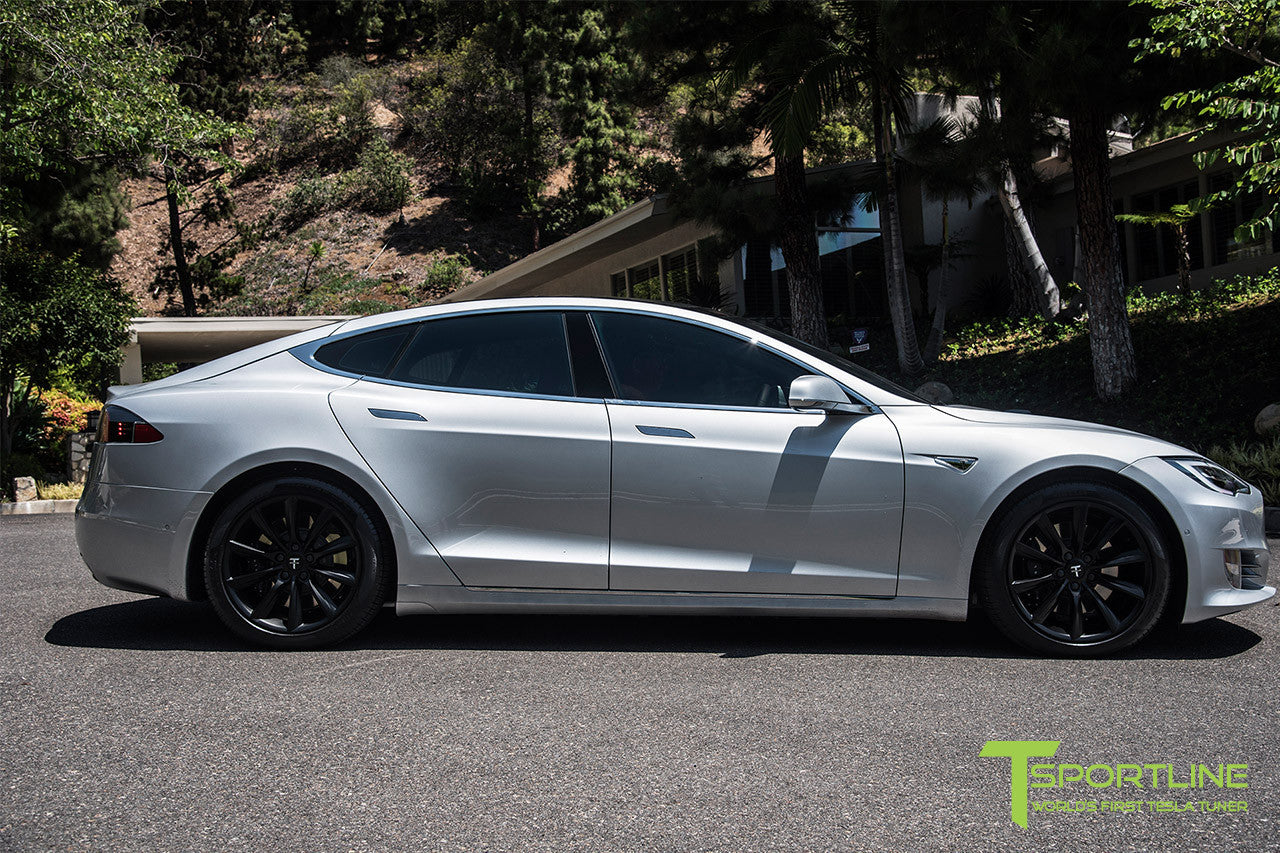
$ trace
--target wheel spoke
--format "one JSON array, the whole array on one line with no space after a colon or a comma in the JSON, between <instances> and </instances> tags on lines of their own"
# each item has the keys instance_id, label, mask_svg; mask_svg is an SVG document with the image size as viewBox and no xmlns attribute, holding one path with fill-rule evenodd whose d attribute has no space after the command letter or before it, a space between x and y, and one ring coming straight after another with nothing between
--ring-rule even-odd
<instances>
[{"instance_id":1,"label":"wheel spoke","mask_svg":"<svg viewBox=\"0 0 1280 853\"><path fill-rule=\"evenodd\" d=\"M1106 622L1109 630L1113 632L1117 631L1121 623L1109 606L1094 590L1091 586L1085 586L1084 588L1092 602L1101 614Z\"/></svg>"},{"instance_id":2,"label":"wheel spoke","mask_svg":"<svg viewBox=\"0 0 1280 853\"><path fill-rule=\"evenodd\" d=\"M1018 542L1015 546L1016 553L1028 559L1043 562L1048 562L1052 559L1049 554L1023 542Z\"/></svg>"},{"instance_id":3,"label":"wheel spoke","mask_svg":"<svg viewBox=\"0 0 1280 853\"><path fill-rule=\"evenodd\" d=\"M1049 574L1038 577L1011 581L1010 587L1016 595L1020 595L1037 588L1056 579L1053 575Z\"/></svg>"},{"instance_id":4,"label":"wheel spoke","mask_svg":"<svg viewBox=\"0 0 1280 853\"><path fill-rule=\"evenodd\" d=\"M1054 609L1061 594L1066 588L1066 581L1062 581L1053 594L1045 598L1037 609L1032 615L1032 621L1038 624L1043 623L1048 617Z\"/></svg>"},{"instance_id":5,"label":"wheel spoke","mask_svg":"<svg viewBox=\"0 0 1280 853\"><path fill-rule=\"evenodd\" d=\"M225 581L228 586L234 589L242 589L246 587L254 585L278 573L279 569L275 567L265 569L230 578Z\"/></svg>"},{"instance_id":6,"label":"wheel spoke","mask_svg":"<svg viewBox=\"0 0 1280 853\"><path fill-rule=\"evenodd\" d=\"M1062 559L1067 549L1061 536L1046 514L1041 514L1036 521L1036 528L1041 534L1042 540L1046 545L1057 549L1056 553L1052 554L1053 559Z\"/></svg>"},{"instance_id":7,"label":"wheel spoke","mask_svg":"<svg viewBox=\"0 0 1280 853\"><path fill-rule=\"evenodd\" d=\"M262 534L266 536L271 546L277 548L281 547L278 534L266 521L259 509L255 507L250 514L250 518L259 529Z\"/></svg>"},{"instance_id":8,"label":"wheel spoke","mask_svg":"<svg viewBox=\"0 0 1280 853\"><path fill-rule=\"evenodd\" d=\"M1096 556L1097 552L1104 546L1108 544L1112 537L1116 535L1124 524L1123 520L1112 516L1093 540L1088 550Z\"/></svg>"},{"instance_id":9,"label":"wheel spoke","mask_svg":"<svg viewBox=\"0 0 1280 853\"><path fill-rule=\"evenodd\" d=\"M262 619L266 618L279 600L287 585L282 581L277 581L272 587L259 601L251 613L251 618L256 619Z\"/></svg>"},{"instance_id":10,"label":"wheel spoke","mask_svg":"<svg viewBox=\"0 0 1280 853\"><path fill-rule=\"evenodd\" d=\"M228 540L228 545L236 550L256 556L265 556L266 552L259 548L234 540Z\"/></svg>"},{"instance_id":11,"label":"wheel spoke","mask_svg":"<svg viewBox=\"0 0 1280 853\"><path fill-rule=\"evenodd\" d=\"M1108 551L1099 554L1095 564L1095 568L1102 568L1147 562L1147 556L1142 550L1134 549L1113 555Z\"/></svg>"},{"instance_id":12,"label":"wheel spoke","mask_svg":"<svg viewBox=\"0 0 1280 853\"><path fill-rule=\"evenodd\" d=\"M323 548L315 552L314 556L317 560L351 549L355 544L354 540L348 536L343 536L338 539L326 544Z\"/></svg>"},{"instance_id":13,"label":"wheel spoke","mask_svg":"<svg viewBox=\"0 0 1280 853\"><path fill-rule=\"evenodd\" d=\"M1096 579L1099 584L1117 592L1122 593L1141 600L1145 600L1145 593L1143 589L1137 585L1105 574L1099 574Z\"/></svg>"},{"instance_id":14,"label":"wheel spoke","mask_svg":"<svg viewBox=\"0 0 1280 853\"><path fill-rule=\"evenodd\" d=\"M325 567L317 567L313 569L314 573L339 584L343 586L350 586L356 584L356 576L352 573Z\"/></svg>"},{"instance_id":15,"label":"wheel spoke","mask_svg":"<svg viewBox=\"0 0 1280 853\"><path fill-rule=\"evenodd\" d=\"M286 529L286 535L288 540L293 543L297 543L297 501L296 497L291 496L286 498L284 502Z\"/></svg>"},{"instance_id":16,"label":"wheel spoke","mask_svg":"<svg viewBox=\"0 0 1280 853\"><path fill-rule=\"evenodd\" d=\"M314 519L302 548L304 552L311 549L324 528L335 515L329 508L324 508L320 514Z\"/></svg>"},{"instance_id":17,"label":"wheel spoke","mask_svg":"<svg viewBox=\"0 0 1280 853\"><path fill-rule=\"evenodd\" d=\"M286 629L290 632L296 631L302 625L302 607L299 595L299 589L296 580L290 582L289 587L289 600L286 623Z\"/></svg>"},{"instance_id":18,"label":"wheel spoke","mask_svg":"<svg viewBox=\"0 0 1280 853\"><path fill-rule=\"evenodd\" d=\"M1072 590L1071 620L1069 631L1072 640L1077 640L1083 635L1083 621L1082 598L1079 590Z\"/></svg>"},{"instance_id":19,"label":"wheel spoke","mask_svg":"<svg viewBox=\"0 0 1280 853\"><path fill-rule=\"evenodd\" d=\"M308 586L311 593L320 606L325 612L326 616L331 616L338 610L331 598L312 581L308 580Z\"/></svg>"},{"instance_id":20,"label":"wheel spoke","mask_svg":"<svg viewBox=\"0 0 1280 853\"><path fill-rule=\"evenodd\" d=\"M1072 518L1072 541L1073 549L1078 553L1083 553L1085 549L1088 507L1084 504L1078 504L1073 507Z\"/></svg>"}]
</instances>

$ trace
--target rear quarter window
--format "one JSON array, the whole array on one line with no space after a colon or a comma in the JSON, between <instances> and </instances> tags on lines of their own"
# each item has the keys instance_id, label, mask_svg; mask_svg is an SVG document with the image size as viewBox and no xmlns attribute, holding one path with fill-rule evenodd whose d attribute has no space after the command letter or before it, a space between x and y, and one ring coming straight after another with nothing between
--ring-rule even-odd
<instances>
[{"instance_id":1,"label":"rear quarter window","mask_svg":"<svg viewBox=\"0 0 1280 853\"><path fill-rule=\"evenodd\" d=\"M320 363L345 372L380 377L384 376L405 343L416 329L416 325L408 325L387 329L383 329L338 340L320 347L313 357Z\"/></svg>"}]
</instances>

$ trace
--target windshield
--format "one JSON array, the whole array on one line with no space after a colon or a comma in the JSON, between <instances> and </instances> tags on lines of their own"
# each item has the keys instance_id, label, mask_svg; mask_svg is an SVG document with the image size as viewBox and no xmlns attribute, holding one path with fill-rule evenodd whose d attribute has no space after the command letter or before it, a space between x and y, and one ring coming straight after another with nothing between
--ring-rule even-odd
<instances>
[{"instance_id":1,"label":"windshield","mask_svg":"<svg viewBox=\"0 0 1280 853\"><path fill-rule=\"evenodd\" d=\"M840 370L847 372L880 389L915 402L927 404L926 401L913 392L857 364L834 353L817 347L757 322L734 316L732 321L755 330L766 336L780 340Z\"/></svg>"}]
</instances>

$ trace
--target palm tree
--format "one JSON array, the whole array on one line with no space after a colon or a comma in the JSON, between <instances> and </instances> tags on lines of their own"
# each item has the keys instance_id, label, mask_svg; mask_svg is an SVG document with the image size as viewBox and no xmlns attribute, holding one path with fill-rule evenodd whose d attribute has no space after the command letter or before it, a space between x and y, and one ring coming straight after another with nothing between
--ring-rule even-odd
<instances>
[{"instance_id":1,"label":"palm tree","mask_svg":"<svg viewBox=\"0 0 1280 853\"><path fill-rule=\"evenodd\" d=\"M788 59L776 65L767 81L772 91L765 108L769 140L775 151L789 157L801 154L824 118L853 99L868 99L872 106L876 160L880 170L880 215L887 293L900 370L909 376L921 373L924 368L910 305L899 204L895 135L910 126L908 103L911 92L905 72L910 42L892 32L896 4L889 2L866 4L840 4L827 9L824 26L790 33L790 38L774 39L771 49Z\"/></svg>"},{"instance_id":2,"label":"palm tree","mask_svg":"<svg viewBox=\"0 0 1280 853\"><path fill-rule=\"evenodd\" d=\"M925 364L935 364L940 352L950 300L949 275L954 241L950 228L950 201L954 199L966 201L971 207L975 198L987 185L972 139L965 137L959 123L953 117L945 116L913 131L905 141L902 154L920 180L925 196L941 204L941 239L938 256L940 275L931 327L923 356Z\"/></svg>"},{"instance_id":3,"label":"palm tree","mask_svg":"<svg viewBox=\"0 0 1280 853\"><path fill-rule=\"evenodd\" d=\"M1168 227L1173 233L1176 241L1178 268L1178 291L1184 297L1189 295L1191 290L1190 273L1191 258L1189 236L1189 226L1205 207L1193 204L1174 204L1166 211L1120 214L1115 217L1119 221L1149 227Z\"/></svg>"}]
</instances>

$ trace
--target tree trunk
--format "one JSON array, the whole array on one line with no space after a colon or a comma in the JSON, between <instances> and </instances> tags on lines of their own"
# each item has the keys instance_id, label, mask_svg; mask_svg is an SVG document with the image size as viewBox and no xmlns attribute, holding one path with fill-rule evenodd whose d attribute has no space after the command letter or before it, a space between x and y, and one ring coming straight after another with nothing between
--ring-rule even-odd
<instances>
[{"instance_id":1,"label":"tree trunk","mask_svg":"<svg viewBox=\"0 0 1280 853\"><path fill-rule=\"evenodd\" d=\"M1175 225L1173 229L1177 240L1179 289L1182 297L1187 298L1191 293L1190 268L1191 264L1187 224L1183 222Z\"/></svg>"},{"instance_id":2,"label":"tree trunk","mask_svg":"<svg viewBox=\"0 0 1280 853\"><path fill-rule=\"evenodd\" d=\"M780 217L780 246L786 266L791 310L793 335L807 343L826 349L828 340L821 282L819 252L814 217L808 202L803 155L787 156L775 155L775 189Z\"/></svg>"},{"instance_id":3,"label":"tree trunk","mask_svg":"<svg viewBox=\"0 0 1280 853\"><path fill-rule=\"evenodd\" d=\"M1034 284L1038 309L1048 320L1056 317L1061 307L1059 290L1045 262L1027 215L1022 205L1013 171L1006 168L1003 183L998 193L1002 208L1017 240L1019 255L1031 280Z\"/></svg>"},{"instance_id":4,"label":"tree trunk","mask_svg":"<svg viewBox=\"0 0 1280 853\"><path fill-rule=\"evenodd\" d=\"M949 291L949 278L948 274L950 241L949 234L949 201L944 197L942 201L942 235L940 276L931 328L923 358L926 364L934 364L938 359L945 330L945 321L950 298Z\"/></svg>"},{"instance_id":5,"label":"tree trunk","mask_svg":"<svg viewBox=\"0 0 1280 853\"><path fill-rule=\"evenodd\" d=\"M170 238L182 302L184 315L190 317L196 314L195 297L191 278L186 258L179 212L176 175L172 167L166 166L164 171L166 182L166 193L168 208L170 231Z\"/></svg>"},{"instance_id":6,"label":"tree trunk","mask_svg":"<svg viewBox=\"0 0 1280 853\"><path fill-rule=\"evenodd\" d=\"M882 170L884 193L880 206L880 219L888 300L897 349L900 370L906 375L916 375L924 371L912 312L906 276L890 121L887 94L878 90L873 108L876 156Z\"/></svg>"},{"instance_id":7,"label":"tree trunk","mask_svg":"<svg viewBox=\"0 0 1280 853\"><path fill-rule=\"evenodd\" d=\"M1004 241L1007 274L1012 297L1010 308L1010 316L1022 318L1042 316L1037 292L1023 260L1022 247L1007 216L1002 218L1002 230Z\"/></svg>"},{"instance_id":8,"label":"tree trunk","mask_svg":"<svg viewBox=\"0 0 1280 853\"><path fill-rule=\"evenodd\" d=\"M1108 115L1090 103L1077 108L1069 116L1071 153L1081 251L1084 274L1082 284L1088 303L1088 323L1096 392L1103 401L1120 398L1136 384L1136 363L1123 289L1123 279L1116 239L1108 144Z\"/></svg>"}]
</instances>

